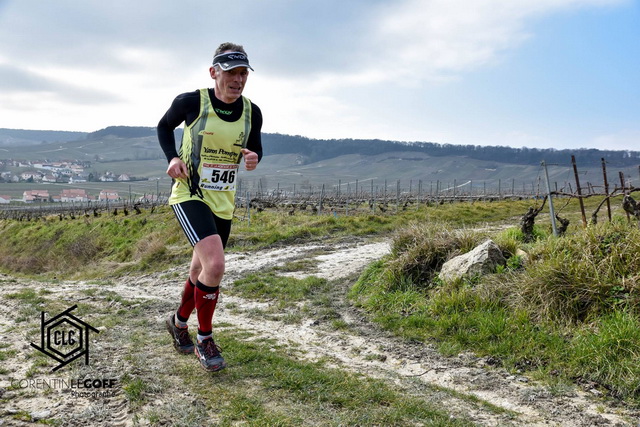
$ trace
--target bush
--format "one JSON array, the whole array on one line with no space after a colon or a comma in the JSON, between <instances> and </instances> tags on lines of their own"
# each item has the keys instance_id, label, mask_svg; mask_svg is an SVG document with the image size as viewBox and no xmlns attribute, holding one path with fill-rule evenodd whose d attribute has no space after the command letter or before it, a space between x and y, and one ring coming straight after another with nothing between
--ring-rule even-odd
<instances>
[{"instance_id":1,"label":"bush","mask_svg":"<svg viewBox=\"0 0 640 427\"><path fill-rule=\"evenodd\" d=\"M447 260L457 255L470 251L480 242L481 238L479 234L465 229L452 231L444 224L439 223L419 224L415 223L397 232L392 244L392 256L387 265L386 277L389 281L388 290L412 288L431 288L440 269Z\"/></svg>"},{"instance_id":2,"label":"bush","mask_svg":"<svg viewBox=\"0 0 640 427\"><path fill-rule=\"evenodd\" d=\"M448 257L471 248L479 241L473 233L448 231L442 225L426 226L412 225L398 232L393 244L392 254L370 266L350 291L349 297L386 328L405 338L436 343L440 350L450 354L470 350L481 356L491 356L507 369L517 369L554 382L582 381L595 382L618 398L640 402L640 369L637 363L640 352L640 231L634 224L619 221L590 227L560 238L548 237L525 245L529 256L525 263L514 253L522 244L512 231L503 232L495 240L505 253L511 253L507 266L498 273L471 280L465 279L445 284L439 283L435 276L440 266Z\"/></svg>"},{"instance_id":3,"label":"bush","mask_svg":"<svg viewBox=\"0 0 640 427\"><path fill-rule=\"evenodd\" d=\"M536 319L564 323L576 323L587 322L595 317L608 314L623 306L637 314L640 310L640 230L623 222L598 224L570 236L558 238L548 238L533 246L530 252L531 260L523 270L499 276L485 283L487 295L501 295L512 308L527 309Z\"/></svg>"}]
</instances>

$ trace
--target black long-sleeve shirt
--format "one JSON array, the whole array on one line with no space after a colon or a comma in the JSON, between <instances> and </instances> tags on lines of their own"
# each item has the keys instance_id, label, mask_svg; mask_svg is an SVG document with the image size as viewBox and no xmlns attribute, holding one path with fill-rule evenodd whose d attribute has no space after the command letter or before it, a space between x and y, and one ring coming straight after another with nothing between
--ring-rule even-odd
<instances>
[{"instance_id":1,"label":"black long-sleeve shirt","mask_svg":"<svg viewBox=\"0 0 640 427\"><path fill-rule=\"evenodd\" d=\"M176 147L174 131L183 122L188 126L198 117L200 110L200 92L196 90L178 95L158 124L157 131L159 142L168 162L175 157L179 157ZM243 102L241 97L231 104L224 103L215 96L214 89L207 89L214 109L222 120L230 122L236 121L241 117L243 110ZM247 149L257 153L259 161L263 154L261 141L262 113L258 106L252 102L251 127L247 143Z\"/></svg>"}]
</instances>

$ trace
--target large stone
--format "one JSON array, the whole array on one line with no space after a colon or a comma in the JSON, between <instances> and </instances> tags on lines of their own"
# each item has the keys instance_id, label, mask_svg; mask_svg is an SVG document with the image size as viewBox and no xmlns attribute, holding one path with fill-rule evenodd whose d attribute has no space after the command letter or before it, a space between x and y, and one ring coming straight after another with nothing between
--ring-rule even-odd
<instances>
[{"instance_id":1,"label":"large stone","mask_svg":"<svg viewBox=\"0 0 640 427\"><path fill-rule=\"evenodd\" d=\"M452 281L460 277L481 275L493 272L497 265L505 265L506 261L499 247L492 240L489 239L469 252L455 257L443 264L439 276L444 282Z\"/></svg>"}]
</instances>

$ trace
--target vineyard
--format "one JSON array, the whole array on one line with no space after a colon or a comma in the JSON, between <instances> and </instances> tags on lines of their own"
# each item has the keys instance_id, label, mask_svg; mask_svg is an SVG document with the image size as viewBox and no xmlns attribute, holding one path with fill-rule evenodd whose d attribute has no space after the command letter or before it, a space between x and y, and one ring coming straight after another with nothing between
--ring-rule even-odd
<instances>
[{"instance_id":1,"label":"vineyard","mask_svg":"<svg viewBox=\"0 0 640 427\"><path fill-rule=\"evenodd\" d=\"M601 210L606 207L607 217L611 220L611 198L623 195L622 206L628 218L640 219L640 204L636 203L631 194L639 190L619 171L617 183L613 185L609 183L604 159L602 159L602 181L596 183L588 182L581 184L575 158L572 157L574 181L556 182L552 182L541 172L536 180L529 183L498 179L489 183L468 181L460 183L455 178L452 182L412 180L404 181L399 180L361 183L357 180L344 183L340 180L331 184L294 184L264 188L261 181L249 185L240 178L236 195L236 218L251 220L251 211L279 210L292 215L298 212L335 215L374 214L393 214L403 210L416 209L422 205L433 206L444 203L531 199L536 206L528 214L533 219L548 202L552 217L562 222L561 218L554 213L553 198L566 203L574 198L580 201L583 226L589 221L596 223ZM8 205L0 207L0 219L26 221L49 217L70 218L109 215L135 215L147 211L153 212L158 206L167 204L169 194L165 192L148 193L148 188L144 186L142 196L114 201L62 202L42 202L35 204ZM595 210L587 214L582 200L593 197L602 199ZM546 172L543 161L541 170Z\"/></svg>"},{"instance_id":2,"label":"vineyard","mask_svg":"<svg viewBox=\"0 0 640 427\"><path fill-rule=\"evenodd\" d=\"M456 187L434 191L424 191L419 183L415 189L402 187L399 180L393 188L384 187L364 188L340 191L340 186L329 192L324 184L315 190L299 191L288 191L280 189L268 191L246 191L237 193L235 216L240 219L251 219L251 211L260 212L266 209L283 211L291 215L300 212L337 215L374 214L392 214L411 209L418 209L421 205L433 206L446 203L473 202L489 202L501 200L522 200L531 199L537 206L536 213L540 212L549 196L565 202L575 198L581 200L594 197L603 199L596 209L588 216L592 222L596 222L601 209L606 206L608 218L611 218L611 197L624 195L623 207L628 214L640 219L639 206L630 195L640 189L632 186L616 186L603 192L597 187L591 186L574 191L570 189L561 188L548 194L538 187L533 191L507 191L495 188L472 192L460 187ZM140 214L144 211L153 212L159 205L166 205L169 194L164 192L133 200L127 200L90 202L44 203L6 206L0 207L0 219L27 221L50 217L57 217L61 220L104 215L123 216ZM587 212L583 211L583 217L587 219Z\"/></svg>"}]
</instances>

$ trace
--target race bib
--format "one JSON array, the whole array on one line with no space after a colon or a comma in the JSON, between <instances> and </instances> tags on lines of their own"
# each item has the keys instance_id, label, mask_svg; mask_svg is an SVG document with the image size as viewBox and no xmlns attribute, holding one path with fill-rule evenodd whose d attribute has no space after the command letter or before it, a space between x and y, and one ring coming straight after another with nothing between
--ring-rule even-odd
<instances>
[{"instance_id":1,"label":"race bib","mask_svg":"<svg viewBox=\"0 0 640 427\"><path fill-rule=\"evenodd\" d=\"M203 189L217 191L235 191L238 168L238 164L219 164L203 163L200 183L200 187Z\"/></svg>"}]
</instances>

